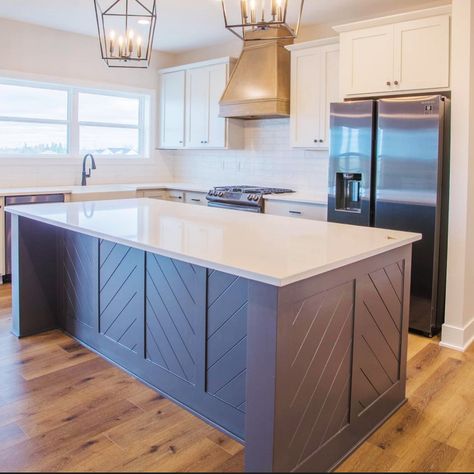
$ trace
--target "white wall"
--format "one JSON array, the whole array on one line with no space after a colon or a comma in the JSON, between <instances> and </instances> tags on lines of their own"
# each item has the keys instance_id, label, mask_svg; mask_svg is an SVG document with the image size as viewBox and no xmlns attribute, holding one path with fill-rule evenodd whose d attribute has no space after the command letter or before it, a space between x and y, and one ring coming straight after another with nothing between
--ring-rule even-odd
<instances>
[{"instance_id":1,"label":"white wall","mask_svg":"<svg viewBox=\"0 0 474 474\"><path fill-rule=\"evenodd\" d=\"M152 66L148 70L109 69L101 58L97 38L45 28L29 24L4 19L0 19L0 40L2 55L0 74L10 76L35 76L39 79L72 82L79 82L85 85L94 85L127 87L156 90L157 84L157 70L175 63L174 56L154 51ZM68 184L78 184L80 180L80 158L47 160L32 160L19 157L5 158L1 157L0 162L0 187L13 186ZM138 161L130 160L118 162L103 158L98 158L98 168L90 182L95 183L169 180L171 176L169 164L158 152L153 152L151 159Z\"/></svg>"},{"instance_id":2,"label":"white wall","mask_svg":"<svg viewBox=\"0 0 474 474\"><path fill-rule=\"evenodd\" d=\"M474 339L474 6L471 0L453 0L452 9L452 111L451 116L452 126L449 229L448 250L447 296L445 322L442 331L442 344L457 349L465 349Z\"/></svg>"},{"instance_id":3,"label":"white wall","mask_svg":"<svg viewBox=\"0 0 474 474\"><path fill-rule=\"evenodd\" d=\"M327 175L328 155L327 151L308 151L289 148L289 119L245 120L244 127L245 148L241 150L216 151L211 150L195 151L189 150L169 152L173 157L173 172L175 180L182 181L200 182L212 185L247 184L268 186L289 187L301 191L316 192L325 194L327 186Z\"/></svg>"}]
</instances>

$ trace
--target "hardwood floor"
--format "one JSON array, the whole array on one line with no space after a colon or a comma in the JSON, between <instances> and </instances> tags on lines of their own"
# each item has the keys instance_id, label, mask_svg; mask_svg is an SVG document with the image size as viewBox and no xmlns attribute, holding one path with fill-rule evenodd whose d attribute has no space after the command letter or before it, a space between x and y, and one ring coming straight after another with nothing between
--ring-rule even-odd
<instances>
[{"instance_id":1,"label":"hardwood floor","mask_svg":"<svg viewBox=\"0 0 474 474\"><path fill-rule=\"evenodd\" d=\"M9 333L11 304L10 286L0 286L0 471L200 471L237 472L243 470L243 447L86 349L58 330L19 340ZM338 468L339 472L370 471L474 471L474 346L463 354L438 346L437 341L409 335L408 402Z\"/></svg>"}]
</instances>

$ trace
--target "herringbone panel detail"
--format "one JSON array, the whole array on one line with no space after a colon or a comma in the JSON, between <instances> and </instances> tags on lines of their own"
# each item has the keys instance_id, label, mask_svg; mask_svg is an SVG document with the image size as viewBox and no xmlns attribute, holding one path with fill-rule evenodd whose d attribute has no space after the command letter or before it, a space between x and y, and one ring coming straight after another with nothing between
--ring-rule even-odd
<instances>
[{"instance_id":1,"label":"herringbone panel detail","mask_svg":"<svg viewBox=\"0 0 474 474\"><path fill-rule=\"evenodd\" d=\"M207 335L207 352L206 385L207 392L240 411L245 413L246 361L248 286L248 280L217 271L209 271L208 278L208 297L207 310L208 314Z\"/></svg>"},{"instance_id":2,"label":"herringbone panel detail","mask_svg":"<svg viewBox=\"0 0 474 474\"><path fill-rule=\"evenodd\" d=\"M350 282L337 287L314 295L294 304L288 313L292 316L282 323L281 334L281 342L288 357L281 361L284 375L281 382L286 386L280 409L285 411L285 421L286 431L282 436L281 445L287 448L277 455L281 462L290 469L292 465L291 459L300 463L348 424L350 408L350 379L352 360L352 341L354 310L354 283Z\"/></svg>"},{"instance_id":3,"label":"herringbone panel detail","mask_svg":"<svg viewBox=\"0 0 474 474\"><path fill-rule=\"evenodd\" d=\"M91 276L91 272L97 272L97 239L73 232L64 232L61 237L62 241L61 276L60 284L62 288L61 294L62 300L61 316L72 323L82 325L92 329L96 327L97 321L97 309L91 296L97 291L94 285L94 280Z\"/></svg>"},{"instance_id":4,"label":"herringbone panel detail","mask_svg":"<svg viewBox=\"0 0 474 474\"><path fill-rule=\"evenodd\" d=\"M113 341L118 343L136 353L142 337L139 322L139 316L143 310L143 293L141 289L143 285L143 264L141 265L140 259L144 259L143 252L107 241L101 240L99 254L100 267L99 276L99 332Z\"/></svg>"},{"instance_id":5,"label":"herringbone panel detail","mask_svg":"<svg viewBox=\"0 0 474 474\"><path fill-rule=\"evenodd\" d=\"M202 308L199 307L199 292L205 291L198 283L197 272L206 271L184 262L152 254L147 254L146 291L146 355L147 359L180 378L192 384L196 384L196 353L199 342L196 335L200 321L205 315L201 313Z\"/></svg>"},{"instance_id":6,"label":"herringbone panel detail","mask_svg":"<svg viewBox=\"0 0 474 474\"><path fill-rule=\"evenodd\" d=\"M400 338L402 315L403 285L403 261L371 273L361 278L358 283L361 299L358 309L355 332L356 342L358 349L354 379L356 383L355 388L355 411L360 413L370 406L399 380Z\"/></svg>"}]
</instances>

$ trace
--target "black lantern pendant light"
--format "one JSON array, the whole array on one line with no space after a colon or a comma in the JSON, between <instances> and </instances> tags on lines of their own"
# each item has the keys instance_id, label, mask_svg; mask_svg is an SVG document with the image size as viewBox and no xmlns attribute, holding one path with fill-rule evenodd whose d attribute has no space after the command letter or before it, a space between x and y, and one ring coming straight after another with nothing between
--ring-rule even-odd
<instances>
[{"instance_id":1,"label":"black lantern pendant light","mask_svg":"<svg viewBox=\"0 0 474 474\"><path fill-rule=\"evenodd\" d=\"M94 0L101 53L103 59L109 67L146 68L150 65L157 14L156 9L156 0Z\"/></svg>"},{"instance_id":2,"label":"black lantern pendant light","mask_svg":"<svg viewBox=\"0 0 474 474\"><path fill-rule=\"evenodd\" d=\"M293 39L297 37L300 25L303 10L304 0L221 0L222 7L224 18L226 28L243 40ZM294 27L290 27L290 22L294 23Z\"/></svg>"}]
</instances>

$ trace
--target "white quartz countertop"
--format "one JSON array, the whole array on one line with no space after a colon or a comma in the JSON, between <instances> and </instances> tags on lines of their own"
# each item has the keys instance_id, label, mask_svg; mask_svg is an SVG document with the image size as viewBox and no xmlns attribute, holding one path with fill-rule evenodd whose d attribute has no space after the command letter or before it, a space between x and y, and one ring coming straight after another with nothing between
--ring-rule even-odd
<instances>
[{"instance_id":1,"label":"white quartz countertop","mask_svg":"<svg viewBox=\"0 0 474 474\"><path fill-rule=\"evenodd\" d=\"M212 186L207 186L203 184L199 184L175 182L153 182L155 183L110 184L79 186L74 185L52 186L0 188L0 196L12 196L42 194L78 194L111 193L119 192L161 189L173 189L200 192L207 192Z\"/></svg>"},{"instance_id":2,"label":"white quartz countertop","mask_svg":"<svg viewBox=\"0 0 474 474\"><path fill-rule=\"evenodd\" d=\"M13 206L6 208L8 212L67 229L214 269L277 286L284 286L414 242L422 237L418 234L269 215L251 213L143 198L136 199Z\"/></svg>"},{"instance_id":3,"label":"white quartz countertop","mask_svg":"<svg viewBox=\"0 0 474 474\"><path fill-rule=\"evenodd\" d=\"M110 184L79 186L71 185L39 187L26 187L0 188L0 196L13 196L43 194L90 194L103 193L134 192L146 190L155 190L159 189L178 190L207 193L214 185L202 183L170 182L154 182L152 183ZM326 205L327 195L324 189L323 193L298 192L285 194L273 195L267 195L263 198L270 200L298 202L312 204Z\"/></svg>"}]
</instances>

